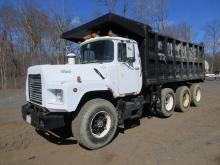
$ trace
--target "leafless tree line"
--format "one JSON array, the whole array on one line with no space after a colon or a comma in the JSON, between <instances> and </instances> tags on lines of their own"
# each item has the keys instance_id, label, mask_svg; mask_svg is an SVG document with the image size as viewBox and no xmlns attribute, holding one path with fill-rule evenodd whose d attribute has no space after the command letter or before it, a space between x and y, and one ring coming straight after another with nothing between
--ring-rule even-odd
<instances>
[{"instance_id":1,"label":"leafless tree line","mask_svg":"<svg viewBox=\"0 0 220 165\"><path fill-rule=\"evenodd\" d=\"M206 54L205 58L206 60L209 64L209 73L215 73L220 71L220 53L219 52L214 55L215 60L213 60L213 56L209 54Z\"/></svg>"},{"instance_id":2,"label":"leafless tree line","mask_svg":"<svg viewBox=\"0 0 220 165\"><path fill-rule=\"evenodd\" d=\"M207 50L209 53L209 60L210 58L209 64L211 65L210 68L210 73L213 73L213 71L220 71L220 37L220 21L214 20L206 25L205 28L204 40L206 45Z\"/></svg>"},{"instance_id":3,"label":"leafless tree line","mask_svg":"<svg viewBox=\"0 0 220 165\"><path fill-rule=\"evenodd\" d=\"M25 0L20 3L15 5L7 3L0 6L0 89L23 87L27 68L32 65L49 63L52 64L59 64L64 63L65 48L71 43L61 39L60 36L63 32L88 20L101 15L107 12L120 12L121 15L130 17L138 21L151 25L155 31L187 41L192 40L194 33L191 25L186 22L175 23L169 23L167 16L167 4L166 0L119 0L106 0L96 0L101 8L95 8L90 18L81 18L73 14L72 10L69 14L65 4L65 0L63 0L63 6L56 6L56 3L52 3L49 7L49 10L44 10L38 3L38 1L31 1ZM219 68L220 58L218 53L220 48L220 21L215 21L208 23L204 30L205 34L204 39L207 49L207 51L210 55L206 57L211 65L211 72ZM74 18L78 18L75 21Z\"/></svg>"},{"instance_id":4,"label":"leafless tree line","mask_svg":"<svg viewBox=\"0 0 220 165\"><path fill-rule=\"evenodd\" d=\"M151 25L155 31L159 32L166 35L173 36L173 37L188 41L191 40L194 34L193 33L191 25L186 22L175 23L175 24L169 22L167 18L168 17L167 6L167 0L134 0L136 1L128 0L97 0L97 2L103 6L108 12L114 12L116 7L117 3L121 2L121 8L120 6L121 11L120 15L127 16L129 10L131 14L131 16L130 17L138 21ZM99 16L102 11L96 9L95 12L95 16Z\"/></svg>"},{"instance_id":5,"label":"leafless tree line","mask_svg":"<svg viewBox=\"0 0 220 165\"><path fill-rule=\"evenodd\" d=\"M71 26L75 26L72 22L71 16L74 17L73 15L69 15L64 12L57 12L57 6L51 4L49 12L44 10L39 6L38 1L22 1L21 4L15 6L11 4L5 4L0 7L0 83L0 89L15 88L23 86L25 80L25 76L27 68L32 65L49 63L56 64L63 63L64 61L65 48L68 42L60 39L61 33L67 30Z\"/></svg>"}]
</instances>

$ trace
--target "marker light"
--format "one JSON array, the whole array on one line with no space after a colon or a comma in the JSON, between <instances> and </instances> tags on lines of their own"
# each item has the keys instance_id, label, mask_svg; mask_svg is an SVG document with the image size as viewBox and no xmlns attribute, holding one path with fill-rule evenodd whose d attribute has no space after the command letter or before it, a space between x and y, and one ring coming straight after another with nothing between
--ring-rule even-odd
<instances>
[{"instance_id":1,"label":"marker light","mask_svg":"<svg viewBox=\"0 0 220 165\"><path fill-rule=\"evenodd\" d=\"M98 35L96 33L92 33L91 37L92 36L94 38Z\"/></svg>"},{"instance_id":2,"label":"marker light","mask_svg":"<svg viewBox=\"0 0 220 165\"><path fill-rule=\"evenodd\" d=\"M91 37L90 33L89 35L83 37L84 40L90 39Z\"/></svg>"},{"instance_id":3,"label":"marker light","mask_svg":"<svg viewBox=\"0 0 220 165\"><path fill-rule=\"evenodd\" d=\"M108 36L112 37L113 36L113 32L110 30L109 29Z\"/></svg>"},{"instance_id":4,"label":"marker light","mask_svg":"<svg viewBox=\"0 0 220 165\"><path fill-rule=\"evenodd\" d=\"M81 82L81 77L79 76L77 76L76 79L77 82L81 83L82 81Z\"/></svg>"}]
</instances>

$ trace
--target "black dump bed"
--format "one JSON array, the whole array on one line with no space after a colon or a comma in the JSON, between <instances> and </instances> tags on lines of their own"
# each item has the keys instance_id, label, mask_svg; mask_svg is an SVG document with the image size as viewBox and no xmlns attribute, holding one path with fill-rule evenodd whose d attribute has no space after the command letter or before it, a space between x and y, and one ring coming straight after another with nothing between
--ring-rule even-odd
<instances>
[{"instance_id":1,"label":"black dump bed","mask_svg":"<svg viewBox=\"0 0 220 165\"><path fill-rule=\"evenodd\" d=\"M82 42L88 36L95 33L101 36L107 36L109 31L110 31L119 36L136 40L138 43L142 62L143 82L145 86L156 84L160 84L176 82L187 81L204 81L204 46L200 44L191 43L172 38L152 31L151 27L148 25L128 19L124 17L109 13L94 20L64 33L62 34L62 38L75 42Z\"/></svg>"}]
</instances>

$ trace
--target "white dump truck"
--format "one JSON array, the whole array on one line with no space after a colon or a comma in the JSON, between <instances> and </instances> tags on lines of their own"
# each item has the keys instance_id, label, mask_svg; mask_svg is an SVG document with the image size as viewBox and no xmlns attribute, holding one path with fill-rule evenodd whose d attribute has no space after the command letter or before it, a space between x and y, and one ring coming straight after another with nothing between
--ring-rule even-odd
<instances>
[{"instance_id":1,"label":"white dump truck","mask_svg":"<svg viewBox=\"0 0 220 165\"><path fill-rule=\"evenodd\" d=\"M202 44L197 44L179 40L152 31L151 27L145 24L128 19L124 17L110 13L62 34L62 38L80 44L80 58L79 63L75 63L74 54L69 55L68 64L58 65L39 65L28 68L26 84L26 94L27 104L22 107L22 111L23 119L34 126L38 130L48 131L63 127L70 126L73 135L79 144L89 149L97 149L104 146L110 142L116 133L118 126L123 126L125 120L130 120L136 118L140 118L147 107L156 115L166 118L171 116L175 109L182 112L188 112L190 105L198 106L201 103L202 91L200 83L204 81L204 48Z\"/></svg>"}]
</instances>

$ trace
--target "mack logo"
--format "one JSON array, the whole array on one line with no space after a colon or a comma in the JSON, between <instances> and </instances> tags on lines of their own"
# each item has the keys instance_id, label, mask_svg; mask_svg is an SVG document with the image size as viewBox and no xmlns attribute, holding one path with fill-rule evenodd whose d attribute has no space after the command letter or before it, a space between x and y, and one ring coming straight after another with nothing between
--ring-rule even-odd
<instances>
[{"instance_id":1,"label":"mack logo","mask_svg":"<svg viewBox=\"0 0 220 165\"><path fill-rule=\"evenodd\" d=\"M65 69L61 70L61 73L71 73L71 70L63 70Z\"/></svg>"}]
</instances>

